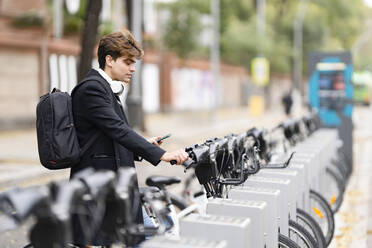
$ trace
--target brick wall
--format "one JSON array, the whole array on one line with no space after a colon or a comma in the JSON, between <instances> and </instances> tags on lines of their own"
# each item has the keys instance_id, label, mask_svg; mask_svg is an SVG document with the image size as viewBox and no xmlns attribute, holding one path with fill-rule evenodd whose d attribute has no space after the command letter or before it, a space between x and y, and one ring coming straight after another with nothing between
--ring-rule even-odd
<instances>
[{"instance_id":1,"label":"brick wall","mask_svg":"<svg viewBox=\"0 0 372 248\"><path fill-rule=\"evenodd\" d=\"M39 69L38 54L34 52L30 52L8 49L0 49L0 125L0 129L5 129L16 124L27 124L32 123L35 119L35 115L36 105L38 101L39 93Z\"/></svg>"},{"instance_id":2,"label":"brick wall","mask_svg":"<svg viewBox=\"0 0 372 248\"><path fill-rule=\"evenodd\" d=\"M38 13L42 15L45 14L46 0L0 0L0 14L8 16L16 16L29 12Z\"/></svg>"}]
</instances>

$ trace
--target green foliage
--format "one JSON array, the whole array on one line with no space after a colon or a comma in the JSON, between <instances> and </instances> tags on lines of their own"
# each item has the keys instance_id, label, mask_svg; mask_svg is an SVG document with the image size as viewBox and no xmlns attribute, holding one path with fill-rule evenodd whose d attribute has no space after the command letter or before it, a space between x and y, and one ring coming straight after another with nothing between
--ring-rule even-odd
<instances>
[{"instance_id":1,"label":"green foliage","mask_svg":"<svg viewBox=\"0 0 372 248\"><path fill-rule=\"evenodd\" d=\"M105 21L107 22L102 22L99 26L99 36L102 37L113 32L113 23L110 21Z\"/></svg>"},{"instance_id":2,"label":"green foliage","mask_svg":"<svg viewBox=\"0 0 372 248\"><path fill-rule=\"evenodd\" d=\"M221 46L223 49L221 52L221 58L225 61L232 64L239 65L244 65L248 67L251 59L257 52L257 45L258 38L255 31L255 26L251 23L246 23L237 19L235 19L230 21L231 25L229 27L221 37Z\"/></svg>"},{"instance_id":3,"label":"green foliage","mask_svg":"<svg viewBox=\"0 0 372 248\"><path fill-rule=\"evenodd\" d=\"M363 11L365 7L361 0L347 1L349 0L329 0L325 1L317 0L317 4L322 7L324 17L326 17L327 31L329 34L330 39L336 40L330 43L339 43L339 49L345 49L347 50L351 48L355 40L361 32L363 27L363 21L365 17Z\"/></svg>"},{"instance_id":4,"label":"green foliage","mask_svg":"<svg viewBox=\"0 0 372 248\"><path fill-rule=\"evenodd\" d=\"M75 14L69 14L65 8L64 11L64 33L66 34L70 34L77 33L81 32L84 24L84 18L86 9L87 1L88 0L80 0L80 6L78 12Z\"/></svg>"},{"instance_id":5,"label":"green foliage","mask_svg":"<svg viewBox=\"0 0 372 248\"><path fill-rule=\"evenodd\" d=\"M64 33L67 34L77 33L81 31L83 26L83 20L80 18L76 16L70 16L64 20Z\"/></svg>"},{"instance_id":6,"label":"green foliage","mask_svg":"<svg viewBox=\"0 0 372 248\"><path fill-rule=\"evenodd\" d=\"M266 1L266 33L264 38L256 36L256 0L220 0L220 44L222 60L232 64L245 66L249 68L251 59L260 53L270 59L272 72L290 73L293 59L293 27L296 16L297 18L300 1L286 0L274 0ZM303 24L303 44L304 64L308 53L315 50L332 51L343 49L347 50L351 48L362 31L365 18L365 7L361 0L309 0L306 15ZM170 17L165 27L164 42L167 48L175 52L180 56L184 58L194 54L202 54L203 48L198 41L200 33L204 28L200 23L199 18L204 14L210 14L210 0L180 0L167 4L163 4L162 8L169 9ZM204 52L209 48L204 47Z\"/></svg>"},{"instance_id":7,"label":"green foliage","mask_svg":"<svg viewBox=\"0 0 372 248\"><path fill-rule=\"evenodd\" d=\"M197 50L201 47L198 46L197 38L201 31L202 27L199 21L202 15L205 11L209 9L209 5L204 5L205 1L191 0L181 0L167 5L170 12L170 18L168 22L166 27L164 41L168 49L177 53L181 58L189 57L193 50Z\"/></svg>"},{"instance_id":8,"label":"green foliage","mask_svg":"<svg viewBox=\"0 0 372 248\"><path fill-rule=\"evenodd\" d=\"M29 27L40 27L43 25L44 21L43 16L42 18L39 14L31 12L28 12L17 17L12 20L12 25L16 27L22 28Z\"/></svg>"}]
</instances>

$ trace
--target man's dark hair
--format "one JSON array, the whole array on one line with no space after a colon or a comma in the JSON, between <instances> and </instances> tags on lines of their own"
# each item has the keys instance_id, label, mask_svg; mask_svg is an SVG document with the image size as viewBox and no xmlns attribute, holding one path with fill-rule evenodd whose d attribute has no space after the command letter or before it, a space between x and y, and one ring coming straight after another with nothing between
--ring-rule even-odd
<instances>
[{"instance_id":1,"label":"man's dark hair","mask_svg":"<svg viewBox=\"0 0 372 248\"><path fill-rule=\"evenodd\" d=\"M115 60L119 57L123 56L127 56L129 58L133 57L137 59L141 59L143 57L144 53L139 43L135 40L133 36L128 30L124 30L124 31L112 33L105 36L100 40L98 50L98 57L99 67L103 70L105 67L106 60L106 56L109 55Z\"/></svg>"}]
</instances>

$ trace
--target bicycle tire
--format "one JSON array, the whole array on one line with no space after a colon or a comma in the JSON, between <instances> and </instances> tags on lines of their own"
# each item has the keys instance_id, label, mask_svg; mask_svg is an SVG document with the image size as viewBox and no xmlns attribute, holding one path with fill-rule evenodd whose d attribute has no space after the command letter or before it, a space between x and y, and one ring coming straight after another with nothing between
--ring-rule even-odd
<instances>
[{"instance_id":1,"label":"bicycle tire","mask_svg":"<svg viewBox=\"0 0 372 248\"><path fill-rule=\"evenodd\" d=\"M317 248L317 242L307 230L296 222L292 220L289 220L289 237L290 239L292 235L295 235L300 238L302 242L305 247L306 248ZM295 242L298 244L298 242L294 241ZM303 246L299 246L302 247L304 247Z\"/></svg>"},{"instance_id":2,"label":"bicycle tire","mask_svg":"<svg viewBox=\"0 0 372 248\"><path fill-rule=\"evenodd\" d=\"M310 190L310 199L312 199L316 201L322 209L321 208L322 214L324 214L326 218L327 228L325 232L322 228L324 236L326 240L327 247L330 243L333 237L335 229L335 222L333 212L330 206L323 196L322 196L317 192L313 190ZM317 214L314 218L319 224L318 219L320 218L316 218Z\"/></svg>"},{"instance_id":3,"label":"bicycle tire","mask_svg":"<svg viewBox=\"0 0 372 248\"><path fill-rule=\"evenodd\" d=\"M343 168L343 172L344 171L346 172L346 176L345 185L348 182L351 176L352 171L350 167L345 161L341 160L339 160L338 163L339 163L341 168Z\"/></svg>"},{"instance_id":4,"label":"bicycle tire","mask_svg":"<svg viewBox=\"0 0 372 248\"><path fill-rule=\"evenodd\" d=\"M299 248L301 247L289 238L282 234L279 234L278 239L278 247L281 248Z\"/></svg>"},{"instance_id":5,"label":"bicycle tire","mask_svg":"<svg viewBox=\"0 0 372 248\"><path fill-rule=\"evenodd\" d=\"M339 209L343 201L343 194L345 190L345 185L343 179L341 179L334 170L328 167L326 169L326 174L328 174L336 183L339 193L335 201L331 206L333 213L336 213Z\"/></svg>"},{"instance_id":6,"label":"bicycle tire","mask_svg":"<svg viewBox=\"0 0 372 248\"><path fill-rule=\"evenodd\" d=\"M310 232L315 239L317 243L317 247L320 248L325 248L327 247L325 238L323 232L320 227L319 225L314 218L303 210L298 208L297 209L297 220L298 224L305 224L307 227L308 228L304 227L308 230L310 230ZM301 220L302 222L303 223L299 223L298 220Z\"/></svg>"},{"instance_id":7,"label":"bicycle tire","mask_svg":"<svg viewBox=\"0 0 372 248\"><path fill-rule=\"evenodd\" d=\"M347 169L342 165L341 161L335 161L331 163L331 166L326 167L328 168L330 167L337 171L337 172L334 173L338 173L339 177L341 177L344 182L346 182L348 180L348 176Z\"/></svg>"},{"instance_id":8,"label":"bicycle tire","mask_svg":"<svg viewBox=\"0 0 372 248\"><path fill-rule=\"evenodd\" d=\"M340 161L346 169L348 173L348 177L350 177L353 171L353 165L351 159L347 157L347 156L340 148L338 151L338 156L340 159Z\"/></svg>"}]
</instances>

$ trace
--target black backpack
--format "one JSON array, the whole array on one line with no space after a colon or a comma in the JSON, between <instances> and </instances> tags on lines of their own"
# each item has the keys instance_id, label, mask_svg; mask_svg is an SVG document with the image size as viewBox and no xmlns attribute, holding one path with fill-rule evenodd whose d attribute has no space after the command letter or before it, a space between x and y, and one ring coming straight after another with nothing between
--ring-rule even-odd
<instances>
[{"instance_id":1,"label":"black backpack","mask_svg":"<svg viewBox=\"0 0 372 248\"><path fill-rule=\"evenodd\" d=\"M83 147L80 148L74 124L72 112L72 100L70 95L66 92L62 92L54 87L51 93L46 94L41 97L36 109L36 123L38 147L39 156L41 164L48 169L55 170L59 169L70 168L78 163L79 163L81 155L91 146L98 136L99 133L94 134ZM83 83L94 78L87 78L77 86L76 86L74 90Z\"/></svg>"}]
</instances>

